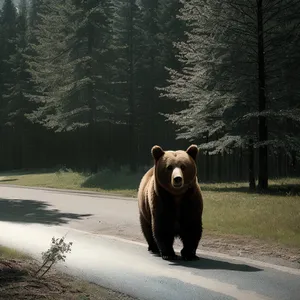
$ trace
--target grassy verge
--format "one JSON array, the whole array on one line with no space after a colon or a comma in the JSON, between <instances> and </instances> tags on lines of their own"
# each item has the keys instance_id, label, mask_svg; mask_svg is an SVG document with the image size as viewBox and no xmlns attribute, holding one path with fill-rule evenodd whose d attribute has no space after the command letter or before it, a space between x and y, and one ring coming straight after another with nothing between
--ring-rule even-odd
<instances>
[{"instance_id":1,"label":"grassy verge","mask_svg":"<svg viewBox=\"0 0 300 300\"><path fill-rule=\"evenodd\" d=\"M119 172L115 172L108 170L104 170L94 175L90 175L85 173L79 173L66 170L67 171L46 172L18 172L0 173L0 183L7 184L21 185L25 186L48 187L53 188L89 190L105 193L112 193L132 197L136 196L137 185L143 173L134 174L130 173L127 169L123 169Z\"/></svg>"},{"instance_id":2,"label":"grassy verge","mask_svg":"<svg viewBox=\"0 0 300 300\"><path fill-rule=\"evenodd\" d=\"M26 254L18 251L14 249L3 246L0 245L0 262L1 260L10 259L29 259L30 257Z\"/></svg>"},{"instance_id":3,"label":"grassy verge","mask_svg":"<svg viewBox=\"0 0 300 300\"><path fill-rule=\"evenodd\" d=\"M120 299L118 300L127 300L132 299L126 296L106 289L94 284L80 280L76 278L63 274L52 269L45 277L40 278L33 276L38 267L35 261L25 254L19 252L9 248L0 245L0 299L6 300L10 299L17 300L38 299L55 300L111 300Z\"/></svg>"},{"instance_id":4,"label":"grassy verge","mask_svg":"<svg viewBox=\"0 0 300 300\"><path fill-rule=\"evenodd\" d=\"M300 179L292 179L270 180L271 189L269 194L261 194L249 193L247 187L247 183L202 184L204 200L204 227L206 231L218 234L230 234L248 236L289 246L300 247ZM131 174L127 169L122 169L118 172L104 170L96 175L90 176L86 174L71 172L27 173L12 173L0 174L0 183L9 183L18 185L74 189L90 190L108 193L115 193L127 196L136 196L137 188L143 173Z\"/></svg>"}]
</instances>

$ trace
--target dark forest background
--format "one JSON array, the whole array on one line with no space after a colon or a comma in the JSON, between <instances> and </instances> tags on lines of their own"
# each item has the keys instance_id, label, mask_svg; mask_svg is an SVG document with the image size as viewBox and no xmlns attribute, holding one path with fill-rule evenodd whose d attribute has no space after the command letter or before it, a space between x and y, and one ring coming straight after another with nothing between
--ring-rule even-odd
<instances>
[{"instance_id":1,"label":"dark forest background","mask_svg":"<svg viewBox=\"0 0 300 300\"><path fill-rule=\"evenodd\" d=\"M143 166L152 164L150 148L157 143L166 149L186 149L192 142L200 146L199 177L202 181L219 181L248 180L251 187L267 188L269 177L300 176L300 2L296 0L188 0L43 0L19 1L17 7L12 0L4 0L0 14L0 170L49 168L65 166L74 170L96 172L105 167L116 169L127 164L133 172Z\"/></svg>"}]
</instances>

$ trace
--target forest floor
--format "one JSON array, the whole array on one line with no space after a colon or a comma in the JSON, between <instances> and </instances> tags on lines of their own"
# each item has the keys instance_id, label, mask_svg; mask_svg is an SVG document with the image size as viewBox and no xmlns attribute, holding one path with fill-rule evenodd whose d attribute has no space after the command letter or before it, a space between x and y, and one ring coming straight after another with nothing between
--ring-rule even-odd
<instances>
[{"instance_id":1,"label":"forest floor","mask_svg":"<svg viewBox=\"0 0 300 300\"><path fill-rule=\"evenodd\" d=\"M57 271L53 268L41 278L36 276L35 273L39 266L35 260L24 254L9 248L4 247L0 245L0 299L7 300L24 300L28 299L63 300L112 300L121 299L125 300L134 299L127 296L104 288L95 284L84 281Z\"/></svg>"},{"instance_id":2,"label":"forest floor","mask_svg":"<svg viewBox=\"0 0 300 300\"><path fill-rule=\"evenodd\" d=\"M204 204L203 222L207 241L213 248L219 247L221 252L230 245L235 249L240 248L242 243L244 251L261 252L267 255L276 250L280 257L289 255L292 261L300 261L300 178L283 178L269 181L270 189L267 193L249 193L247 182L241 183L234 182L228 183L200 184L203 192ZM28 186L97 191L97 192L118 194L122 196L136 197L139 182L143 173L132 174L124 169L117 172L105 170L95 175L89 176L88 174L78 173L66 170L62 171L13 172L0 174L0 183L24 186ZM288 255L287 249L291 250ZM259 248L263 245L263 250ZM240 247L233 247L235 245Z\"/></svg>"}]
</instances>

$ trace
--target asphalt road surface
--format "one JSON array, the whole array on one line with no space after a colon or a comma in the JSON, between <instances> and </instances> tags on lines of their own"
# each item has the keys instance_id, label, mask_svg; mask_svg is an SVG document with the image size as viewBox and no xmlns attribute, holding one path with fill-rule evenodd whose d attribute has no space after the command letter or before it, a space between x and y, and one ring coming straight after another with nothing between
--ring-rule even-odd
<instances>
[{"instance_id":1,"label":"asphalt road surface","mask_svg":"<svg viewBox=\"0 0 300 300\"><path fill-rule=\"evenodd\" d=\"M41 252L48 249L52 236L59 237L66 235L66 241L73 241L72 252L67 255L66 263L59 265L65 271L96 283L139 299L164 300L228 299L254 300L263 299L300 300L300 270L260 262L247 259L199 251L200 260L196 262L168 262L149 254L139 228L137 203L135 199L106 196L91 193L79 194L66 191L40 190L36 189L11 187L0 185L0 243L9 246L26 251L37 257L41 257Z\"/></svg>"}]
</instances>

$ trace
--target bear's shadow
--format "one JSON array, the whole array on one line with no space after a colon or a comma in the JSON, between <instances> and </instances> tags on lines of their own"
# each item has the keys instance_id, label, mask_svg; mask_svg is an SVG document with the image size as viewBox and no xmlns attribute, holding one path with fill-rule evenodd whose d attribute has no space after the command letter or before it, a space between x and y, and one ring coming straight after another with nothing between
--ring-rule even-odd
<instances>
[{"instance_id":1,"label":"bear's shadow","mask_svg":"<svg viewBox=\"0 0 300 300\"><path fill-rule=\"evenodd\" d=\"M221 260L203 257L199 256L199 260L189 261L185 261L181 259L173 261L169 261L170 266L180 266L184 267L191 268L206 270L225 270L229 271L250 272L256 272L263 271L262 269L245 264L229 262Z\"/></svg>"}]
</instances>

